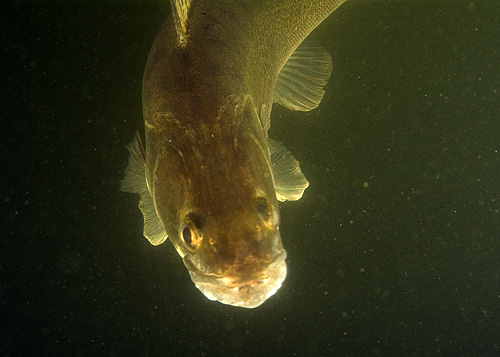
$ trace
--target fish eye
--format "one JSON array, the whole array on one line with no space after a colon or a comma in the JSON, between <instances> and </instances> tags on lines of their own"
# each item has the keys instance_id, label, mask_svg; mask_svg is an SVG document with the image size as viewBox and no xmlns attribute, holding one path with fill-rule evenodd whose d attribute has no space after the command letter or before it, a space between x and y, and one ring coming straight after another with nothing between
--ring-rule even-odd
<instances>
[{"instance_id":1,"label":"fish eye","mask_svg":"<svg viewBox=\"0 0 500 357\"><path fill-rule=\"evenodd\" d=\"M262 218L265 222L270 223L272 223L268 221L271 219L272 215L272 208L269 203L267 199L263 197L258 197L256 207L257 211Z\"/></svg>"},{"instance_id":2,"label":"fish eye","mask_svg":"<svg viewBox=\"0 0 500 357\"><path fill-rule=\"evenodd\" d=\"M187 214L184 220L184 222L181 226L179 231L179 235L182 241L191 249L196 249L199 245L202 239L202 235L201 235L199 230L203 222L202 217L191 212L191 213Z\"/></svg>"},{"instance_id":3,"label":"fish eye","mask_svg":"<svg viewBox=\"0 0 500 357\"><path fill-rule=\"evenodd\" d=\"M181 233L181 237L188 247L193 249L197 247L201 241L201 237L197 232L196 230L187 225L182 229Z\"/></svg>"},{"instance_id":4,"label":"fish eye","mask_svg":"<svg viewBox=\"0 0 500 357\"><path fill-rule=\"evenodd\" d=\"M189 245L191 245L192 241L192 237L191 230L189 227L185 227L182 232L182 236L184 241L185 242Z\"/></svg>"}]
</instances>

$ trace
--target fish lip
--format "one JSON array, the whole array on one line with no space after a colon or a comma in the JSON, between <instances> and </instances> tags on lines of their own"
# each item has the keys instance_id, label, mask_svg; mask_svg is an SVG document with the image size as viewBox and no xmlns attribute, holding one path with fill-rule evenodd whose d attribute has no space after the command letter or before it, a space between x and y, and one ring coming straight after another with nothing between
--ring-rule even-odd
<instances>
[{"instance_id":1,"label":"fish lip","mask_svg":"<svg viewBox=\"0 0 500 357\"><path fill-rule=\"evenodd\" d=\"M273 257L260 276L253 277L242 282L236 283L231 283L231 277L217 274L201 272L187 256L183 260L188 270L192 280L200 291L209 299L218 301L225 304L248 308L253 308L259 306L279 289L286 276L286 266L285 262L286 252L283 248Z\"/></svg>"},{"instance_id":2,"label":"fish lip","mask_svg":"<svg viewBox=\"0 0 500 357\"><path fill-rule=\"evenodd\" d=\"M185 265L190 273L196 274L204 277L209 280L213 280L214 283L222 283L219 281L228 277L223 274L209 273L201 271L192 261L189 256L186 255L183 260ZM280 263L285 260L286 256L286 250L282 248L268 261L262 260L260 261L269 267L265 270L270 273L275 270ZM267 278L268 274L267 276L259 277L259 279L249 279L249 281L241 284L228 284L224 283L224 285L232 287L237 287L245 285L255 280L259 280Z\"/></svg>"}]
</instances>

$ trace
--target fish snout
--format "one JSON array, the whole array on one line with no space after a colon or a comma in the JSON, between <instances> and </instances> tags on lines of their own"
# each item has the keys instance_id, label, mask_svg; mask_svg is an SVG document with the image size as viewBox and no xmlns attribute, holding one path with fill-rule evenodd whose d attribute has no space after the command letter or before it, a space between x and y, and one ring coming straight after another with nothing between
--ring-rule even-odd
<instances>
[{"instance_id":1,"label":"fish snout","mask_svg":"<svg viewBox=\"0 0 500 357\"><path fill-rule=\"evenodd\" d=\"M190 260L189 258L183 259L193 281L197 287L208 299L234 306L250 308L254 308L260 305L276 292L280 287L286 276L286 251L283 249L269 262L263 262L254 257L247 259L247 264L236 266L220 275L209 274L199 271Z\"/></svg>"}]
</instances>

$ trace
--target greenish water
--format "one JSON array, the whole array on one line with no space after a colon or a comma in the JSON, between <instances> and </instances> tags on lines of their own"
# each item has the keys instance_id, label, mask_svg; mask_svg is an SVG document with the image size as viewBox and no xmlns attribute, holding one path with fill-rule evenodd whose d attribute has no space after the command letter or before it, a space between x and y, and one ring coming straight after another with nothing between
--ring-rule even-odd
<instances>
[{"instance_id":1,"label":"greenish water","mask_svg":"<svg viewBox=\"0 0 500 357\"><path fill-rule=\"evenodd\" d=\"M281 108L274 109L271 136L284 142L300 163L310 185L301 201L281 205L283 243L288 252L288 276L279 292L256 310L239 309L208 301L195 287L175 250L168 244L154 248L142 236L142 220L135 197L117 191L127 160L125 146L142 126L141 79L149 48L170 7L162 2L12 2L1 11L1 60L2 170L0 270L3 279L0 288L0 350L3 355L121 355L125 354L160 355L385 355L499 355L500 334L500 3L496 1L360 1L345 4L317 29L316 35L333 56L334 68L322 105L311 113L294 113Z\"/></svg>"}]
</instances>

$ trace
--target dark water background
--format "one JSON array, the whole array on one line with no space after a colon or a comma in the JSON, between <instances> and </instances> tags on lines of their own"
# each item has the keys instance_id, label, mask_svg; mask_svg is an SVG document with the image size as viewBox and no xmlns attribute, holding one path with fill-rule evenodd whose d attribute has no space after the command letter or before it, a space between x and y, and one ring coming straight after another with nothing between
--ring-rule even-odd
<instances>
[{"instance_id":1,"label":"dark water background","mask_svg":"<svg viewBox=\"0 0 500 357\"><path fill-rule=\"evenodd\" d=\"M256 310L239 309L208 301L193 285L181 261L170 244L154 248L142 236L142 219L134 196L117 191L127 159L125 146L142 126L141 79L149 48L170 7L165 1L11 2L1 8L1 137L0 350L3 355L277 355L476 355L500 355L500 1L424 1L360 0L345 4L315 32L333 56L334 70L321 108L306 115L276 108L271 134L295 153L311 186L299 202L283 204L281 232L288 255L289 275L276 295Z\"/></svg>"}]
</instances>

